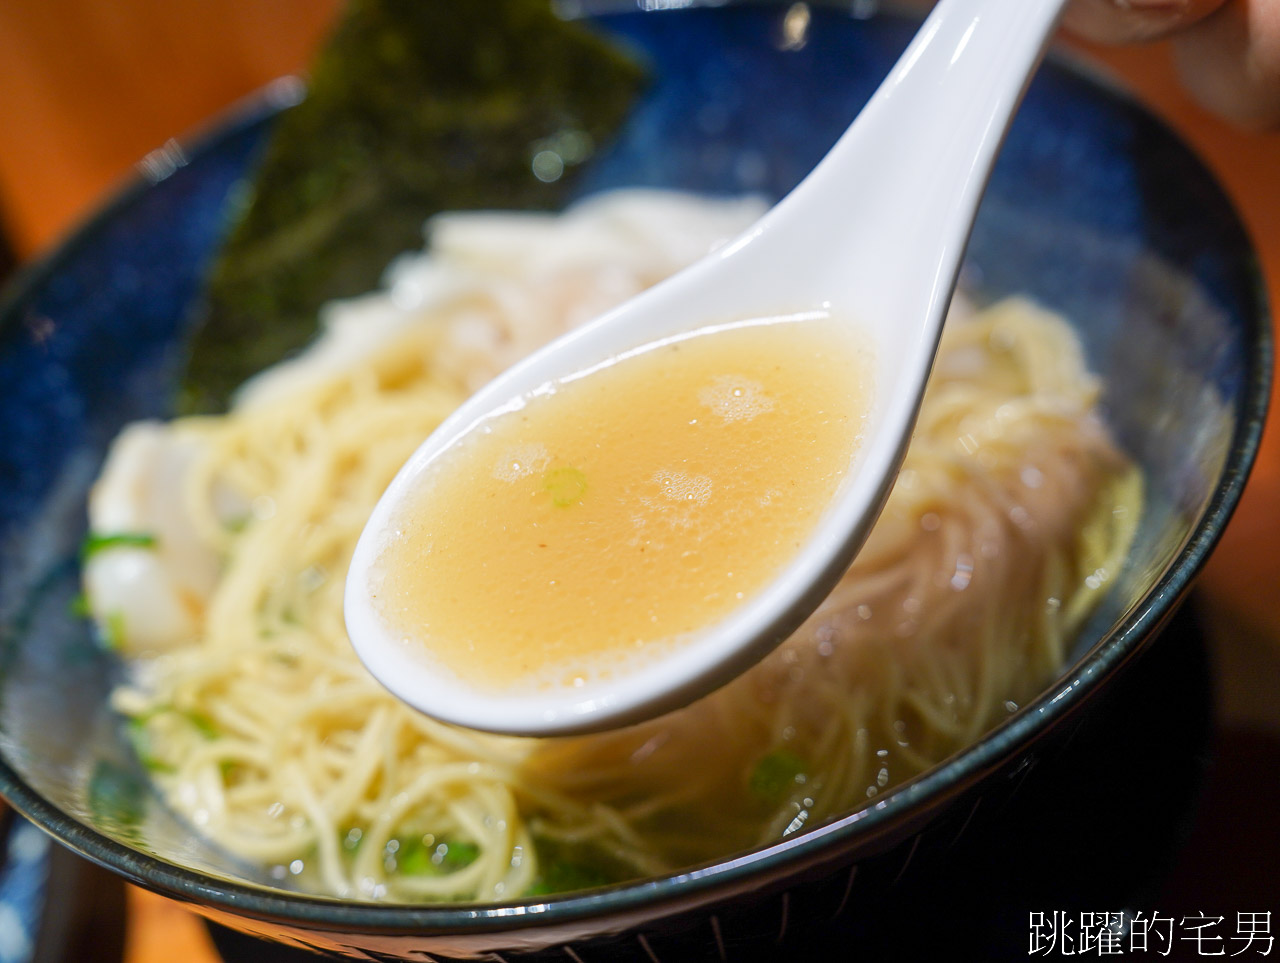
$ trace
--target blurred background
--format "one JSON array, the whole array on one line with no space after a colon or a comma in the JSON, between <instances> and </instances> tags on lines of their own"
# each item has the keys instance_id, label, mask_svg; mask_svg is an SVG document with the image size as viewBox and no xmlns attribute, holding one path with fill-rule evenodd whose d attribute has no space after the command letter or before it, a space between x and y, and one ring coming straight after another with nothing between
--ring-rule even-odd
<instances>
[{"instance_id":1,"label":"blurred background","mask_svg":"<svg viewBox=\"0 0 1280 963\"><path fill-rule=\"evenodd\" d=\"M281 74L302 72L342 0L124 0L101 4L82 0L2 0L0 18L0 279L48 251L170 138L189 137L226 107ZM1280 425L1273 416L1243 502L1195 591L1194 612L1211 665L1214 717L1209 778L1189 840L1163 885L1164 910L1181 904L1219 913L1272 910L1280 927L1280 837L1275 820L1280 808ZM1072 54L1134 93L1194 146L1232 197L1261 254L1262 274L1273 305L1280 303L1280 133L1242 133L1200 109L1179 87L1164 44L1109 50L1068 41ZM130 963L180 959L196 963L216 959L208 935L196 918L177 905L130 888L122 956ZM121 949L100 942L89 958L120 958Z\"/></svg>"}]
</instances>

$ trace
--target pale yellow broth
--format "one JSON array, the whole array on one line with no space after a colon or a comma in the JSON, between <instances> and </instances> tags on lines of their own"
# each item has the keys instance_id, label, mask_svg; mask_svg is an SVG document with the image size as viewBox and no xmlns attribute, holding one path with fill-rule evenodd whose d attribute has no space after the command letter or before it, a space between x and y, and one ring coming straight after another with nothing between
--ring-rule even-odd
<instances>
[{"instance_id":1,"label":"pale yellow broth","mask_svg":"<svg viewBox=\"0 0 1280 963\"><path fill-rule=\"evenodd\" d=\"M725 324L623 356L605 367L559 383L553 393L532 397L521 410L495 415L437 461L405 504L374 570L371 592L381 615L401 638L467 683L483 688L574 686L648 660L720 620L763 588L796 554L852 468L870 400L869 361L845 326L826 318Z\"/></svg>"}]
</instances>

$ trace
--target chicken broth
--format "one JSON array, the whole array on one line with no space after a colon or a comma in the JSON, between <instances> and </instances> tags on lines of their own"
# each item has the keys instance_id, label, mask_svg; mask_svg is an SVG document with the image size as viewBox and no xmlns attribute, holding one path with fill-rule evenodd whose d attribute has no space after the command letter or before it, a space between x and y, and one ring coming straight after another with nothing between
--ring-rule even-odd
<instances>
[{"instance_id":1,"label":"chicken broth","mask_svg":"<svg viewBox=\"0 0 1280 963\"><path fill-rule=\"evenodd\" d=\"M853 464L870 400L869 362L844 325L823 319L750 321L702 329L690 336L657 342L531 394L519 408L492 415L437 460L401 510L372 574L371 597L393 631L469 684L494 690L520 686L579 685L637 660L648 660L727 616L765 586L798 552Z\"/></svg>"}]
</instances>

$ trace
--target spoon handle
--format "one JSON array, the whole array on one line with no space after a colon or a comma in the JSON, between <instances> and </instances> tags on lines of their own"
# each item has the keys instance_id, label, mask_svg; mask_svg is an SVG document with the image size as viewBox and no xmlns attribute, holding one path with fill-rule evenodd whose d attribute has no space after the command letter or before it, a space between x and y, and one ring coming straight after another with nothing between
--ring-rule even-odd
<instances>
[{"instance_id":1,"label":"spoon handle","mask_svg":"<svg viewBox=\"0 0 1280 963\"><path fill-rule=\"evenodd\" d=\"M1066 0L941 0L869 103L823 161L775 211L780 227L794 216L802 217L805 231L822 231L824 240L852 269L851 312L862 319L940 318L947 305L975 212L1006 130L1061 15ZM850 230L851 223L876 225L877 231Z\"/></svg>"}]
</instances>

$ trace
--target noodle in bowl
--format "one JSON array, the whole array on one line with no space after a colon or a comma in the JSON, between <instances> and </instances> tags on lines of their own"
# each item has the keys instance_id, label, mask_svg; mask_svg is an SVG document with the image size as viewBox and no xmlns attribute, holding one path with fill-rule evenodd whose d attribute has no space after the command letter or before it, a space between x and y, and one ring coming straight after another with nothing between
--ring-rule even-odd
<instances>
[{"instance_id":1,"label":"noodle in bowl","mask_svg":"<svg viewBox=\"0 0 1280 963\"><path fill-rule=\"evenodd\" d=\"M86 562L87 599L114 648L134 660L133 680L112 696L169 805L227 851L335 896L395 900L502 900L657 875L769 842L854 807L971 743L1035 692L1061 667L1066 644L1123 562L1141 514L1141 476L1113 445L1095 409L1097 389L1068 323L1019 299L953 313L902 473L877 528L845 580L801 630L761 665L718 693L658 720L599 736L540 740L492 737L439 724L398 703L363 671L344 632L340 599L350 554L376 499L407 456L468 392L523 353L657 280L744 229L761 212L759 203L637 191L594 197L562 215L449 214L433 222L428 252L397 264L386 291L328 309L325 336L307 353L251 381L229 415L131 426L116 444L90 500L90 527L101 547ZM112 541L123 533L155 542Z\"/></svg>"}]
</instances>

